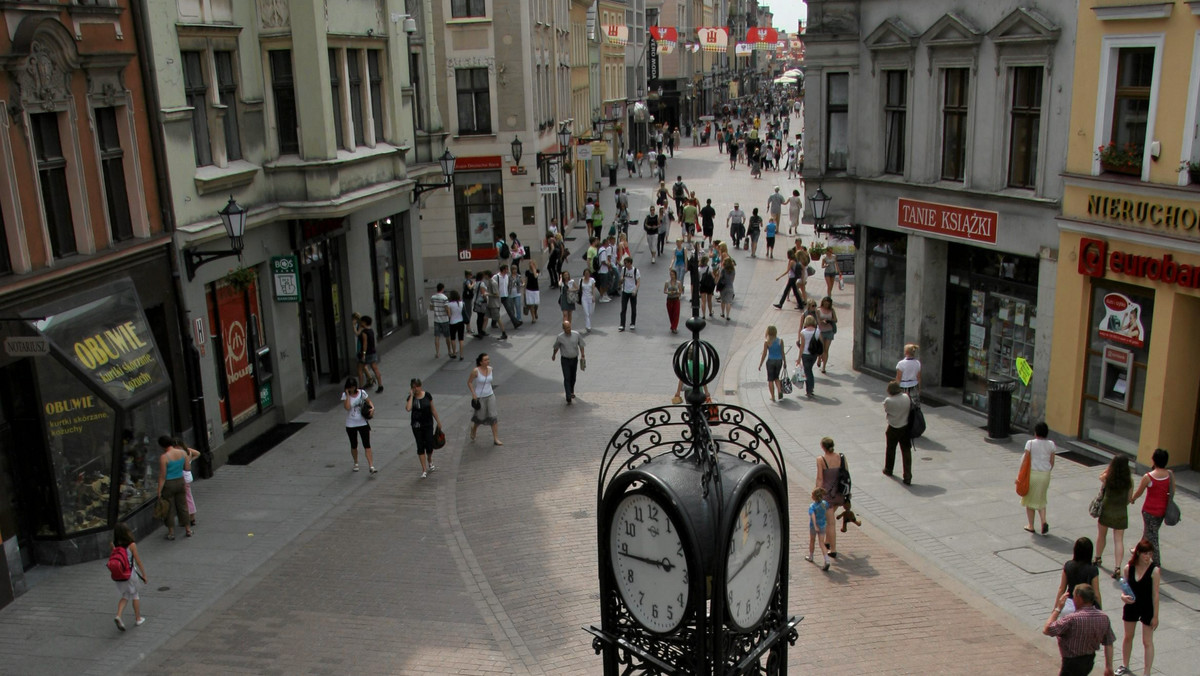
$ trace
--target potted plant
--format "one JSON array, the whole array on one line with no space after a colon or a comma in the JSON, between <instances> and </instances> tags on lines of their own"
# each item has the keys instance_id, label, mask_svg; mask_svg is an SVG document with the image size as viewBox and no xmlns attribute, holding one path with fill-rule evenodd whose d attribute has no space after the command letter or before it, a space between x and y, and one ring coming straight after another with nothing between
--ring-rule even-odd
<instances>
[{"instance_id":1,"label":"potted plant","mask_svg":"<svg viewBox=\"0 0 1200 676\"><path fill-rule=\"evenodd\" d=\"M818 240L814 240L809 249L809 253L812 260L817 260L822 257L827 247L823 241Z\"/></svg>"},{"instance_id":2,"label":"potted plant","mask_svg":"<svg viewBox=\"0 0 1200 676\"><path fill-rule=\"evenodd\" d=\"M1104 171L1112 173L1140 176L1142 169L1142 148L1131 143L1127 143L1119 146L1114 142L1099 147L1096 154Z\"/></svg>"},{"instance_id":3,"label":"potted plant","mask_svg":"<svg viewBox=\"0 0 1200 676\"><path fill-rule=\"evenodd\" d=\"M1186 171L1188 175L1190 184L1200 184L1200 160L1189 161L1181 162L1179 170L1181 172Z\"/></svg>"},{"instance_id":4,"label":"potted plant","mask_svg":"<svg viewBox=\"0 0 1200 676\"><path fill-rule=\"evenodd\" d=\"M230 270L224 277L224 281L233 288L239 291L244 291L257 281L257 272L255 268L242 266Z\"/></svg>"}]
</instances>

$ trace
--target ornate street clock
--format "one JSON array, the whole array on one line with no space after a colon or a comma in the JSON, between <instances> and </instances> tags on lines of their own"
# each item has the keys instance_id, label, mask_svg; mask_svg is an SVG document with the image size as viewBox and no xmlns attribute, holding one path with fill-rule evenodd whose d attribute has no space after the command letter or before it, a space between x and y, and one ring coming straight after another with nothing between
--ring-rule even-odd
<instances>
[{"instance_id":1,"label":"ornate street clock","mask_svg":"<svg viewBox=\"0 0 1200 676\"><path fill-rule=\"evenodd\" d=\"M752 412L736 406L706 404L702 388L716 378L720 359L711 345L698 339L705 322L699 315L699 294L693 293L693 317L687 322L694 336L675 351L674 370L688 387L685 405L650 408L624 423L611 438L600 466L597 515L601 624L586 629L593 634L593 647L603 656L605 676L632 674L682 674L701 676L786 675L786 649L796 641L799 618L787 616L789 524L786 474L777 439L768 425Z\"/></svg>"}]
</instances>

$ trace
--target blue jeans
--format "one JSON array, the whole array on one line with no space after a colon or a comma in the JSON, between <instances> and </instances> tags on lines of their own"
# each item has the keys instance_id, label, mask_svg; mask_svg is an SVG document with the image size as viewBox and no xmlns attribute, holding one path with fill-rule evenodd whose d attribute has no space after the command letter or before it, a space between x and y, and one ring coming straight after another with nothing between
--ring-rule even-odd
<instances>
[{"instance_id":1,"label":"blue jeans","mask_svg":"<svg viewBox=\"0 0 1200 676\"><path fill-rule=\"evenodd\" d=\"M805 386L807 396L812 397L814 382L813 368L818 356L805 352L802 356L803 369L806 381Z\"/></svg>"}]
</instances>

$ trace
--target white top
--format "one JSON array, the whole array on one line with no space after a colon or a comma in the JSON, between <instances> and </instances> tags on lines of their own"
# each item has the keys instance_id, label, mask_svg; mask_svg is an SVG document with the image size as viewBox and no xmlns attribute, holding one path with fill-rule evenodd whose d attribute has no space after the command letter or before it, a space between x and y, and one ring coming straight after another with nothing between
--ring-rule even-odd
<instances>
[{"instance_id":1,"label":"white top","mask_svg":"<svg viewBox=\"0 0 1200 676\"><path fill-rule=\"evenodd\" d=\"M799 213L801 210L801 200L799 196L793 195L787 198L787 203L789 207L789 214L794 213Z\"/></svg>"},{"instance_id":2,"label":"white top","mask_svg":"<svg viewBox=\"0 0 1200 676\"><path fill-rule=\"evenodd\" d=\"M509 275L499 274L499 273L492 278L497 282L500 297L503 298L508 296L509 282Z\"/></svg>"},{"instance_id":3,"label":"white top","mask_svg":"<svg viewBox=\"0 0 1200 676\"><path fill-rule=\"evenodd\" d=\"M476 376L473 384L475 396L479 398L490 396L494 394L492 383L493 379L493 369L488 367L485 375L482 367L476 367Z\"/></svg>"},{"instance_id":4,"label":"white top","mask_svg":"<svg viewBox=\"0 0 1200 676\"><path fill-rule=\"evenodd\" d=\"M449 298L443 293L436 293L430 298L430 303L435 323L447 323L449 319L446 309L446 304Z\"/></svg>"},{"instance_id":5,"label":"white top","mask_svg":"<svg viewBox=\"0 0 1200 676\"><path fill-rule=\"evenodd\" d=\"M594 297L593 293L596 283L595 278L591 278L584 280L582 279L577 281L577 289L578 287L581 302L588 304L594 303Z\"/></svg>"},{"instance_id":6,"label":"white top","mask_svg":"<svg viewBox=\"0 0 1200 676\"><path fill-rule=\"evenodd\" d=\"M599 249L598 254L600 257L600 272L605 273L609 271L611 263L611 249L607 246L603 246Z\"/></svg>"},{"instance_id":7,"label":"white top","mask_svg":"<svg viewBox=\"0 0 1200 676\"><path fill-rule=\"evenodd\" d=\"M367 392L360 388L357 393L351 401L351 405L346 417L345 427L362 427L368 425L368 421L362 416L362 408L365 404L368 398ZM347 394L344 390L340 400L344 402L347 398Z\"/></svg>"},{"instance_id":8,"label":"white top","mask_svg":"<svg viewBox=\"0 0 1200 676\"><path fill-rule=\"evenodd\" d=\"M898 362L896 369L900 375L899 383L901 387L907 388L916 387L919 383L919 375L921 368L920 360L913 358L906 358Z\"/></svg>"},{"instance_id":9,"label":"white top","mask_svg":"<svg viewBox=\"0 0 1200 676\"><path fill-rule=\"evenodd\" d=\"M594 212L595 204L590 202L585 205L585 220L589 222L591 221Z\"/></svg>"},{"instance_id":10,"label":"white top","mask_svg":"<svg viewBox=\"0 0 1200 676\"><path fill-rule=\"evenodd\" d=\"M627 268L623 267L620 269L622 281L622 291L626 293L633 293L637 291L637 284L640 279L640 272L636 267L632 268Z\"/></svg>"},{"instance_id":11,"label":"white top","mask_svg":"<svg viewBox=\"0 0 1200 676\"><path fill-rule=\"evenodd\" d=\"M894 428L902 428L908 425L908 417L913 403L906 393L900 393L896 395L890 395L884 399L883 405L888 425Z\"/></svg>"},{"instance_id":12,"label":"white top","mask_svg":"<svg viewBox=\"0 0 1200 676\"><path fill-rule=\"evenodd\" d=\"M1051 459L1056 452L1056 446L1052 440L1036 438L1027 442L1025 448L1031 455L1031 471L1038 471L1047 472L1051 471Z\"/></svg>"},{"instance_id":13,"label":"white top","mask_svg":"<svg viewBox=\"0 0 1200 676\"><path fill-rule=\"evenodd\" d=\"M809 327L802 329L801 334L802 350L801 354L809 354L809 347L811 342L818 334L816 327Z\"/></svg>"},{"instance_id":14,"label":"white top","mask_svg":"<svg viewBox=\"0 0 1200 676\"><path fill-rule=\"evenodd\" d=\"M462 323L464 321L463 316L463 305L462 301L449 301L446 306L449 318L449 323L454 324Z\"/></svg>"}]
</instances>

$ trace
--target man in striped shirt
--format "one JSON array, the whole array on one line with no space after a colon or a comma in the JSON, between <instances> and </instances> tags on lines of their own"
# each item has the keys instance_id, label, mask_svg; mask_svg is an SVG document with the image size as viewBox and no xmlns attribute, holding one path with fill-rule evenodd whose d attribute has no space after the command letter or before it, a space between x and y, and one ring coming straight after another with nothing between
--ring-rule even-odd
<instances>
[{"instance_id":1,"label":"man in striped shirt","mask_svg":"<svg viewBox=\"0 0 1200 676\"><path fill-rule=\"evenodd\" d=\"M1062 663L1060 676L1085 676L1090 673L1094 665L1095 652L1103 644L1105 655L1105 676L1113 676L1113 646L1115 639L1108 617L1095 606L1096 594L1089 584L1079 584L1074 587L1073 598L1076 610L1068 615L1060 617L1064 605L1070 595L1064 593L1057 602L1043 629L1045 635L1057 637Z\"/></svg>"}]
</instances>

